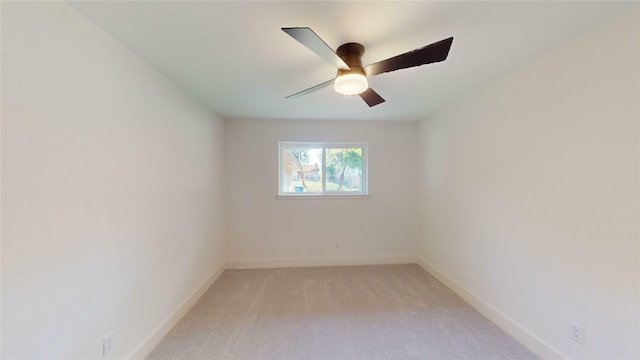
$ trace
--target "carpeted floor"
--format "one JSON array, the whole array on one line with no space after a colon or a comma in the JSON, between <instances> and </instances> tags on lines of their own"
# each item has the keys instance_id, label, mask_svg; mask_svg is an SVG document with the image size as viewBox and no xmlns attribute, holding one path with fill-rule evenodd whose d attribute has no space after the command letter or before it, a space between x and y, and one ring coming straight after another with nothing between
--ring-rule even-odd
<instances>
[{"instance_id":1,"label":"carpeted floor","mask_svg":"<svg viewBox=\"0 0 640 360\"><path fill-rule=\"evenodd\" d=\"M227 270L147 358L149 359L536 359L536 356L485 318L417 265L366 266L276 269L258 270Z\"/></svg>"}]
</instances>

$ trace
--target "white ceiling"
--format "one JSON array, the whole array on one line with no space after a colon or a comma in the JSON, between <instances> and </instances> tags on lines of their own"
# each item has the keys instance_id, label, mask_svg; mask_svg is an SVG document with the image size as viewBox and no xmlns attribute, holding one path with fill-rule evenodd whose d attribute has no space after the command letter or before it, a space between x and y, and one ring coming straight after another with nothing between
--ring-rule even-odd
<instances>
[{"instance_id":1,"label":"white ceiling","mask_svg":"<svg viewBox=\"0 0 640 360\"><path fill-rule=\"evenodd\" d=\"M433 111L489 81L516 68L598 26L638 7L638 2L589 1L473 2L452 1L404 2L279 2L133 1L70 2L77 10L208 105L221 116L228 119L303 119L422 120ZM359 97L338 95L331 86L292 101L283 97L336 77L336 69L283 32L280 27L309 26L333 49L346 42L360 42L367 48L362 60L365 65L453 36L454 41L447 61L379 75L369 79L370 86L386 99L384 103L370 109Z\"/></svg>"}]
</instances>

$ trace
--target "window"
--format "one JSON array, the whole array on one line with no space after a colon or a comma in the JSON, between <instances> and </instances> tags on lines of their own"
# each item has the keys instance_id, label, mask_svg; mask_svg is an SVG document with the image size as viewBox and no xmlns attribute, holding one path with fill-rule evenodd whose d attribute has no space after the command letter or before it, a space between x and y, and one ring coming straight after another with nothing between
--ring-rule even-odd
<instances>
[{"instance_id":1,"label":"window","mask_svg":"<svg viewBox=\"0 0 640 360\"><path fill-rule=\"evenodd\" d=\"M367 143L305 143L279 142L279 195L367 195Z\"/></svg>"}]
</instances>

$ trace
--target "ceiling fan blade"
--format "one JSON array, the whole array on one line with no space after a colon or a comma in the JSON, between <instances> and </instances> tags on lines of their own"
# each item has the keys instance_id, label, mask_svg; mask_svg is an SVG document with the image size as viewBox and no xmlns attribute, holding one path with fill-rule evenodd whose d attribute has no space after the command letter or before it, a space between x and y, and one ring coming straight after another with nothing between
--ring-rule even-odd
<instances>
[{"instance_id":1,"label":"ceiling fan blade","mask_svg":"<svg viewBox=\"0 0 640 360\"><path fill-rule=\"evenodd\" d=\"M307 27L293 27L289 28L280 28L286 33L306 47L339 69L346 70L350 69L348 65L312 30Z\"/></svg>"},{"instance_id":2,"label":"ceiling fan blade","mask_svg":"<svg viewBox=\"0 0 640 360\"><path fill-rule=\"evenodd\" d=\"M334 82L334 79L332 79L327 81L309 88L291 95L290 95L284 98L287 99L293 99L316 91L326 87L330 85Z\"/></svg>"},{"instance_id":3,"label":"ceiling fan blade","mask_svg":"<svg viewBox=\"0 0 640 360\"><path fill-rule=\"evenodd\" d=\"M448 55L453 39L452 37L431 44L402 54L379 62L368 65L364 69L368 77L387 72L418 66L431 63L440 62L446 59Z\"/></svg>"},{"instance_id":4,"label":"ceiling fan blade","mask_svg":"<svg viewBox=\"0 0 640 360\"><path fill-rule=\"evenodd\" d=\"M361 93L360 96L368 105L370 107L372 107L381 103L385 102L385 100L371 88L368 88L368 89Z\"/></svg>"}]
</instances>

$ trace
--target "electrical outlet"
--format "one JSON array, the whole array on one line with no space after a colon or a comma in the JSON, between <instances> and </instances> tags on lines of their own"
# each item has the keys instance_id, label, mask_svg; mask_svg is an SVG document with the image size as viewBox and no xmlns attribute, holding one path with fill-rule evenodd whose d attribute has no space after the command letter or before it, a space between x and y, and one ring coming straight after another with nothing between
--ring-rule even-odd
<instances>
[{"instance_id":1,"label":"electrical outlet","mask_svg":"<svg viewBox=\"0 0 640 360\"><path fill-rule=\"evenodd\" d=\"M340 243L341 242L337 241L335 243L335 248L340 248Z\"/></svg>"},{"instance_id":2,"label":"electrical outlet","mask_svg":"<svg viewBox=\"0 0 640 360\"><path fill-rule=\"evenodd\" d=\"M103 338L103 356L110 354L114 347L114 331L112 331Z\"/></svg>"},{"instance_id":3,"label":"electrical outlet","mask_svg":"<svg viewBox=\"0 0 640 360\"><path fill-rule=\"evenodd\" d=\"M580 325L573 322L570 322L569 331L569 337L575 341L581 344L584 344L585 338L585 329L581 326Z\"/></svg>"}]
</instances>

